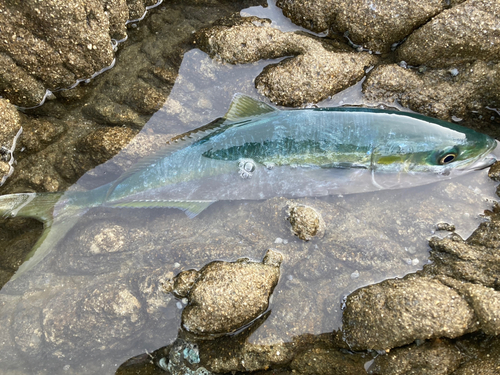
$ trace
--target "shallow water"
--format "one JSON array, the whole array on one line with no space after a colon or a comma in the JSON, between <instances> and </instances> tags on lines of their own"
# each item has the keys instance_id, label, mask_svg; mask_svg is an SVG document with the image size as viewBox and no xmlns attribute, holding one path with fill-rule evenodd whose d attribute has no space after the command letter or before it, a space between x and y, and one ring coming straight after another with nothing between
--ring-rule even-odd
<instances>
[{"instance_id":1,"label":"shallow water","mask_svg":"<svg viewBox=\"0 0 500 375\"><path fill-rule=\"evenodd\" d=\"M86 213L34 270L5 285L0 294L0 325L4 327L0 341L0 369L2 373L111 374L125 360L146 350L150 352L175 340L179 328L183 302L161 292L159 279L173 276L183 270L200 267L214 260L235 260L244 256L260 261L268 248L275 248L284 255L279 283L273 294L270 316L249 339L253 343L270 344L288 341L298 334L329 332L340 327L342 299L358 287L393 277L399 277L422 268L428 258L428 238L435 234L445 236L446 232L434 232L438 222L453 223L462 237L467 237L483 219L480 214L492 205L496 184L487 177L486 171L477 171L459 178L414 188L319 198L294 199L294 202L310 205L321 213L326 224L325 236L305 242L292 235L286 216L287 198L275 198L265 201L217 202L192 220L176 209L93 209ZM84 186L97 186L108 172L135 163L138 148L153 151L150 139L167 134L178 134L201 126L224 114L234 94L240 92L256 97L253 80L269 61L237 66L221 64L195 49L185 54L175 85L162 109L152 116L138 137L117 156L84 176L79 183ZM356 105L358 96L344 93L319 105L327 106L344 97Z\"/></svg>"}]
</instances>

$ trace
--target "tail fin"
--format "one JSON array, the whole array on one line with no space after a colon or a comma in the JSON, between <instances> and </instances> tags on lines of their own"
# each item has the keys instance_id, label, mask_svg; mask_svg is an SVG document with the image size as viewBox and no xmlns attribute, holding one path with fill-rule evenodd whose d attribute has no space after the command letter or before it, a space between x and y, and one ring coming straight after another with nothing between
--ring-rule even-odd
<instances>
[{"instance_id":1,"label":"tail fin","mask_svg":"<svg viewBox=\"0 0 500 375\"><path fill-rule=\"evenodd\" d=\"M60 235L56 235L52 230L52 226L54 221L53 213L54 207L58 200L62 197L63 193L20 193L0 196L0 216L7 217L31 217L43 222L44 226L44 231L23 263L10 280L13 280L32 268L42 260L51 250L62 236L62 231L55 231ZM65 224L74 225L71 220Z\"/></svg>"},{"instance_id":2,"label":"tail fin","mask_svg":"<svg viewBox=\"0 0 500 375\"><path fill-rule=\"evenodd\" d=\"M29 217L37 219L43 222L47 228L52 223L53 217L53 209L56 203L61 197L63 193L21 193L17 194L13 194L0 196L0 215L4 217L15 217L19 216L24 217Z\"/></svg>"}]
</instances>

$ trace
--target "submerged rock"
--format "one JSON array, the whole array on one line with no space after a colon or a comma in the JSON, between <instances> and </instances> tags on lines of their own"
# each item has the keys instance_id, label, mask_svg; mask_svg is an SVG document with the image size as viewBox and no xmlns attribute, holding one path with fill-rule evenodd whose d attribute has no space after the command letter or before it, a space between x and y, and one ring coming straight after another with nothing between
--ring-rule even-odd
<instances>
[{"instance_id":1,"label":"submerged rock","mask_svg":"<svg viewBox=\"0 0 500 375\"><path fill-rule=\"evenodd\" d=\"M500 4L495 0L468 0L462 3L442 12L420 28L411 34L398 50L399 59L403 60L412 65L425 65L438 67L451 66L477 60L497 60L500 53L500 34L498 27L500 20Z\"/></svg>"},{"instance_id":2,"label":"submerged rock","mask_svg":"<svg viewBox=\"0 0 500 375\"><path fill-rule=\"evenodd\" d=\"M218 335L232 332L249 323L267 310L270 296L279 279L279 268L282 258L280 253L269 250L264 258L263 263L251 262L245 259L233 263L216 261L208 264L198 272L198 277L188 295L189 304L184 310L182 316L182 325L187 331L200 335ZM188 270L190 278L192 278L192 272Z\"/></svg>"},{"instance_id":3,"label":"submerged rock","mask_svg":"<svg viewBox=\"0 0 500 375\"><path fill-rule=\"evenodd\" d=\"M447 341L441 340L426 341L421 345L412 344L403 348L399 348L392 350L386 354L377 356L367 370L367 373L372 375L381 374L387 375L412 374L441 375L446 375L451 373L459 367L462 359L461 353L456 346Z\"/></svg>"},{"instance_id":4,"label":"submerged rock","mask_svg":"<svg viewBox=\"0 0 500 375\"><path fill-rule=\"evenodd\" d=\"M384 350L411 343L417 339L424 339L444 337L454 338L474 330L476 325L474 313L465 300L454 290L436 280L420 277L410 276L400 280L387 280L380 283L359 289L348 296L343 317L343 330L345 340L353 350L363 350L367 349Z\"/></svg>"},{"instance_id":5,"label":"submerged rock","mask_svg":"<svg viewBox=\"0 0 500 375\"><path fill-rule=\"evenodd\" d=\"M288 206L289 219L292 232L301 239L307 241L311 239L315 236L321 237L324 234L325 224L321 215L312 207L290 203Z\"/></svg>"},{"instance_id":6,"label":"submerged rock","mask_svg":"<svg viewBox=\"0 0 500 375\"><path fill-rule=\"evenodd\" d=\"M346 52L345 47L328 43L309 36L290 32L285 33L271 27L267 21L253 17L242 20L232 27L224 26L217 26L204 30L198 34L197 43L205 52L212 56L233 64L253 62L262 59L269 59L283 56L298 55L294 58L286 59L279 63L269 65L256 77L255 84L259 92L266 96L273 102L280 105L297 107L309 103L316 103L354 84L364 76L366 67L374 63L377 59L370 54Z\"/></svg>"},{"instance_id":7,"label":"submerged rock","mask_svg":"<svg viewBox=\"0 0 500 375\"><path fill-rule=\"evenodd\" d=\"M137 131L124 127L109 127L98 129L89 134L78 143L78 151L88 154L95 164L100 164L108 160L114 156L134 138L137 133Z\"/></svg>"},{"instance_id":8,"label":"submerged rock","mask_svg":"<svg viewBox=\"0 0 500 375\"><path fill-rule=\"evenodd\" d=\"M305 351L296 356L290 365L293 372L303 375L355 375L364 373L364 364L368 360L361 356L346 352L341 352L338 348L332 347L316 347Z\"/></svg>"}]
</instances>

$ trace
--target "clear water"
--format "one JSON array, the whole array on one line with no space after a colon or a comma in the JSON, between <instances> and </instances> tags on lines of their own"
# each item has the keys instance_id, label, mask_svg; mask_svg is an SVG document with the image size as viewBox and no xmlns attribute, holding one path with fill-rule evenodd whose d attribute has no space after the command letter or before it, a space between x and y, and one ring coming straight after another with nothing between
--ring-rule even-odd
<instances>
[{"instance_id":1,"label":"clear water","mask_svg":"<svg viewBox=\"0 0 500 375\"><path fill-rule=\"evenodd\" d=\"M326 224L325 236L305 242L292 235L286 216L287 198L275 198L265 201L217 202L192 220L176 209L94 209L86 213L34 270L7 284L0 293L0 326L3 327L0 340L0 369L2 373L29 374L113 374L117 367L130 357L170 344L177 337L183 303L161 292L159 280L191 268L199 268L211 261L220 259L232 261L244 257L261 260L267 249L274 248L284 255L279 283L272 297L270 318L249 338L251 342L261 344L281 343L303 333L317 334L338 329L341 324L341 305L343 297L359 287L393 277L399 277L422 268L428 259L428 238L435 234L435 225L440 222L453 223L462 237L467 237L483 219L480 214L492 205L496 184L489 180L485 171L479 171L456 179L409 189L382 191L364 194L298 199L294 201L312 206L321 213ZM147 153L155 150L151 140L181 133L201 126L224 114L235 92L239 92L258 97L252 81L269 61L237 66L221 64L195 49L185 54L174 88L164 105L149 121L136 139L117 156L84 176L79 183L86 185L97 184L109 168L132 165L138 157L137 148Z\"/></svg>"}]
</instances>

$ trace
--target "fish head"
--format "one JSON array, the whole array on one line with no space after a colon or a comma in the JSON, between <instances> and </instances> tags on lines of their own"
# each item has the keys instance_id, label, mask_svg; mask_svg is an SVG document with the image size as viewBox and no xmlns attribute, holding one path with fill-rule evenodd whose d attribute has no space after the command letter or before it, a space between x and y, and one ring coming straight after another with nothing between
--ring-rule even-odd
<instances>
[{"instance_id":1,"label":"fish head","mask_svg":"<svg viewBox=\"0 0 500 375\"><path fill-rule=\"evenodd\" d=\"M405 138L395 140L391 143L385 144L376 151L373 157L373 168L385 172L396 172L436 174L446 176L458 175L474 170L483 169L493 164L497 158L490 154L496 147L497 141L489 136L454 124L449 124L447 128L437 124L430 124L426 127L422 127L420 134L413 133Z\"/></svg>"},{"instance_id":2,"label":"fish head","mask_svg":"<svg viewBox=\"0 0 500 375\"><path fill-rule=\"evenodd\" d=\"M498 144L496 140L486 135L474 132L471 136L470 132L464 139L451 141L444 141L437 145L429 154L422 163L421 169L426 170L445 175L457 175L476 170L484 169L492 165L497 159L491 154Z\"/></svg>"}]
</instances>

